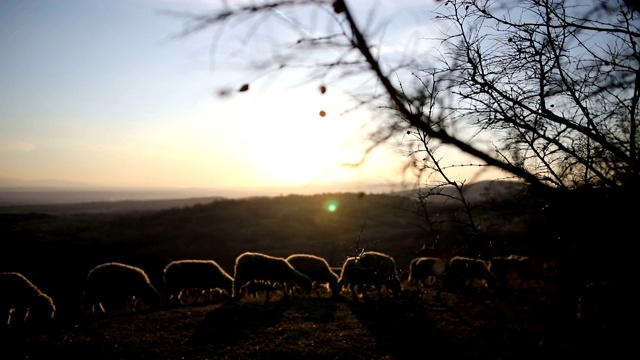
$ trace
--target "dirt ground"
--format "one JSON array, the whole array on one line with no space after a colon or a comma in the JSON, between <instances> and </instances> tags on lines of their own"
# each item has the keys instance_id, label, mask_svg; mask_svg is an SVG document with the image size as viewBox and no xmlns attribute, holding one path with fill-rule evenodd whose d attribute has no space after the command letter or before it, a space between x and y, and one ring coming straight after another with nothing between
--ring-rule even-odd
<instances>
[{"instance_id":1,"label":"dirt ground","mask_svg":"<svg viewBox=\"0 0 640 360\"><path fill-rule=\"evenodd\" d=\"M401 296L379 298L375 288L368 301L360 298L356 302L347 291L335 300L327 292L319 296L285 298L277 294L269 298L246 298L239 301L175 306L145 312L116 314L90 319L58 320L39 328L4 328L2 336L3 359L200 359L410 359L445 356L455 359L528 359L575 358L588 355L613 357L626 352L630 349L630 332L619 322L589 322L577 316L577 299L564 290L546 283L532 281L524 285L499 291L478 287L460 291L446 291L437 286L415 287L405 283Z\"/></svg>"}]
</instances>

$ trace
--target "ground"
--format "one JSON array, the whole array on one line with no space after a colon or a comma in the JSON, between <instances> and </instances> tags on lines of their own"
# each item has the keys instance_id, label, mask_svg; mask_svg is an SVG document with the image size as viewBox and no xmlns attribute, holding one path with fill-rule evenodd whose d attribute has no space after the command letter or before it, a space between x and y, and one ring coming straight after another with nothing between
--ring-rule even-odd
<instances>
[{"instance_id":1,"label":"ground","mask_svg":"<svg viewBox=\"0 0 640 360\"><path fill-rule=\"evenodd\" d=\"M518 288L493 291L480 287L462 291L448 291L435 286L417 288L405 283L405 288L400 296L378 298L375 291L370 294L370 300L352 299L350 293L344 292L337 300L324 293L321 297L298 297L284 298L277 294L268 300L264 298L246 298L236 302L225 301L214 303L176 306L131 314L118 314L72 321L58 320L39 328L5 328L2 337L5 359L198 359L411 359L430 356L471 359L526 359L575 358L587 355L612 355L626 351L626 331L612 328L603 329L593 324L586 325L576 314L576 303L563 295L564 290L544 284L531 283Z\"/></svg>"}]
</instances>

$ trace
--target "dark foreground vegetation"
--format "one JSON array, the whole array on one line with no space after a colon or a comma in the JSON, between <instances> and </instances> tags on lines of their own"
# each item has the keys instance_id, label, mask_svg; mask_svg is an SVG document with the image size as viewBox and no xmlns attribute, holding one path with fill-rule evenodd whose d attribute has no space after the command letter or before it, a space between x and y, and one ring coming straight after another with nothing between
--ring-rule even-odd
<instances>
[{"instance_id":1,"label":"dark foreground vegetation","mask_svg":"<svg viewBox=\"0 0 640 360\"><path fill-rule=\"evenodd\" d=\"M631 348L631 292L627 290L634 263L630 248L635 211L625 209L617 195L591 192L541 201L531 198L513 198L475 208L476 218L483 220L484 238L492 256L517 254L530 257L532 270L513 277L499 287L489 288L480 282L467 289L444 289L438 281L421 288L407 282L406 275L410 261L417 256L438 256L445 258L473 253L462 219L461 209L434 203L433 208L447 221L429 229L411 197L394 195L334 194L215 201L181 208L121 213L68 214L30 213L0 214L0 271L21 272L56 302L56 319L42 326L3 327L0 337L3 359L39 359L61 357L68 359L261 359L273 358L360 359L402 359L444 356L469 359L527 359L572 358L589 355L618 356ZM246 250L285 257L293 253L311 253L325 258L331 266L339 267L347 256L353 256L363 249L379 251L394 256L405 287L399 297L378 298L374 290L369 301L354 301L348 291L335 300L331 296L283 298L278 292L272 297L247 298L235 303L222 300L95 317L80 312L80 300L87 272L100 263L118 261L143 268L157 287L162 290L162 270L170 261L182 259L213 259L232 275L235 258ZM607 283L607 290L599 295L588 317L579 316L578 301L587 283ZM337 211L327 211L329 204L337 204Z\"/></svg>"}]
</instances>

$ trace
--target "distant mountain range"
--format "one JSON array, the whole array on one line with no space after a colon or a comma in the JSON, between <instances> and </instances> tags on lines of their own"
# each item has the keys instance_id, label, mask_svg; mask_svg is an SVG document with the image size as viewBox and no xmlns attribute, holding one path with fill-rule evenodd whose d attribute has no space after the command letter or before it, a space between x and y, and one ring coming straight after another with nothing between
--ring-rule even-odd
<instances>
[{"instance_id":1,"label":"distant mountain range","mask_svg":"<svg viewBox=\"0 0 640 360\"><path fill-rule=\"evenodd\" d=\"M187 206L223 199L234 199L259 196L269 197L294 194L301 195L310 195L326 193L357 192L414 196L418 193L417 189L406 190L399 186L392 186L388 184L368 185L343 184L319 185L294 187L237 189L173 188L145 189L137 188L113 188L57 186L0 186L0 213L14 212L77 213L116 212L146 210L158 210L167 208ZM484 181L465 185L463 190L466 200L473 204L478 204L492 199L503 200L514 196L525 188L524 184L512 181ZM430 196L429 203L436 204L461 198L453 186L447 186L438 190L443 196ZM423 193L427 190L421 189Z\"/></svg>"},{"instance_id":2,"label":"distant mountain range","mask_svg":"<svg viewBox=\"0 0 640 360\"><path fill-rule=\"evenodd\" d=\"M482 181L462 186L462 192L466 201L474 205L491 201L501 201L513 198L522 193L527 187L525 183L515 181L494 180L496 181ZM452 202L461 198L459 191L453 186L445 186L434 190L425 189L417 190L411 190L403 191L402 194L409 196L415 196L419 191L423 194L430 194L429 201L433 203Z\"/></svg>"},{"instance_id":3,"label":"distant mountain range","mask_svg":"<svg viewBox=\"0 0 640 360\"><path fill-rule=\"evenodd\" d=\"M96 187L86 183L62 180L52 179L44 179L28 180L16 178L0 178L0 189L5 188L42 188L40 189L49 188L73 188L78 189L89 188Z\"/></svg>"},{"instance_id":4,"label":"distant mountain range","mask_svg":"<svg viewBox=\"0 0 640 360\"><path fill-rule=\"evenodd\" d=\"M212 197L223 198L241 198L259 196L274 196L294 194L305 195L342 192L388 193L404 190L401 185L383 184L338 183L328 184L314 184L302 186L237 188L147 188L103 187L71 182L43 180L35 181L22 181L15 179L0 178L0 207L7 206L93 203L100 202L110 203L124 201L143 201L204 198Z\"/></svg>"}]
</instances>

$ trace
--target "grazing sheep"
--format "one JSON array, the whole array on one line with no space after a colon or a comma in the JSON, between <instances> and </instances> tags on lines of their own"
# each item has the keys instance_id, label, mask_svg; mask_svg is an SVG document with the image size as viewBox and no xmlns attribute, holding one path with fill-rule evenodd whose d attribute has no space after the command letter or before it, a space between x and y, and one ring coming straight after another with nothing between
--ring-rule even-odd
<instances>
[{"instance_id":1,"label":"grazing sheep","mask_svg":"<svg viewBox=\"0 0 640 360\"><path fill-rule=\"evenodd\" d=\"M446 264L443 260L437 257L417 257L410 262L409 271L408 282L415 286L426 286L431 284L445 272Z\"/></svg>"},{"instance_id":2,"label":"grazing sheep","mask_svg":"<svg viewBox=\"0 0 640 360\"><path fill-rule=\"evenodd\" d=\"M130 312L135 311L140 307L156 307L162 302L162 295L151 283L146 273L140 268L116 262L111 262L99 265L92 269L88 274L82 299L82 311L91 314L99 314L114 313L120 311Z\"/></svg>"},{"instance_id":3,"label":"grazing sheep","mask_svg":"<svg viewBox=\"0 0 640 360\"><path fill-rule=\"evenodd\" d=\"M306 275L297 270L283 258L266 255L261 253L249 252L245 252L237 257L235 264L232 299L238 299L241 295L240 289L246 284L252 281L265 281L274 285L279 285L286 289L289 282L291 282L302 288L306 294L311 293L312 285L312 280Z\"/></svg>"},{"instance_id":4,"label":"grazing sheep","mask_svg":"<svg viewBox=\"0 0 640 360\"><path fill-rule=\"evenodd\" d=\"M230 295L232 290L233 278L227 273L213 260L179 260L168 263L163 272L167 302L184 305L189 291L196 290L204 295L204 301L209 301L213 300L214 289L219 289Z\"/></svg>"},{"instance_id":5,"label":"grazing sheep","mask_svg":"<svg viewBox=\"0 0 640 360\"><path fill-rule=\"evenodd\" d=\"M53 300L23 275L17 272L4 272L0 274L0 311L3 317L2 321L3 325L16 326L29 323L29 324L40 323L54 318L56 309Z\"/></svg>"},{"instance_id":6,"label":"grazing sheep","mask_svg":"<svg viewBox=\"0 0 640 360\"><path fill-rule=\"evenodd\" d=\"M331 269L327 261L321 257L309 254L293 254L285 259L296 269L302 273L310 277L315 287L317 296L320 296L318 285L328 285L334 298L339 296L338 283L339 277Z\"/></svg>"},{"instance_id":7,"label":"grazing sheep","mask_svg":"<svg viewBox=\"0 0 640 360\"><path fill-rule=\"evenodd\" d=\"M491 259L491 270L495 277L499 286L504 287L511 285L512 286L520 284L520 282L529 278L532 271L532 264L530 258L526 256L516 255L510 255L508 256L496 256Z\"/></svg>"},{"instance_id":8,"label":"grazing sheep","mask_svg":"<svg viewBox=\"0 0 640 360\"><path fill-rule=\"evenodd\" d=\"M491 270L491 262L480 259L476 259L459 256L455 256L450 259L444 278L445 286L450 288L459 289L471 288L475 285L477 281L481 283L483 287L494 288L496 284L495 276L493 274Z\"/></svg>"},{"instance_id":9,"label":"grazing sheep","mask_svg":"<svg viewBox=\"0 0 640 360\"><path fill-rule=\"evenodd\" d=\"M373 251L366 251L356 257L350 257L346 259L343 265L338 283L339 289L350 289L354 301L359 301L358 292L362 294L363 300L367 298L367 292L373 285L377 290L379 299L383 298L382 288L385 287L387 295L391 294L396 295L400 294L402 287L394 259L389 255Z\"/></svg>"}]
</instances>

